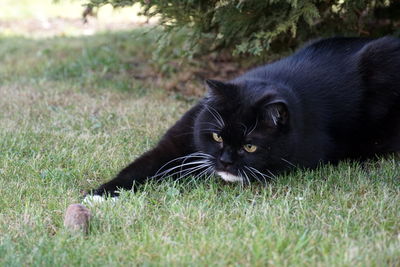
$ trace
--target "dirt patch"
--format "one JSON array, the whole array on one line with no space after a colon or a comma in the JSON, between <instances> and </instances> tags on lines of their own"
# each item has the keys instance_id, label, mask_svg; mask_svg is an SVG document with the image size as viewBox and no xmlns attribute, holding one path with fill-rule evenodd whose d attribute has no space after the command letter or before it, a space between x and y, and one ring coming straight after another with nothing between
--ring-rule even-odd
<instances>
[{"instance_id":1,"label":"dirt patch","mask_svg":"<svg viewBox=\"0 0 400 267\"><path fill-rule=\"evenodd\" d=\"M157 70L157 66L149 66L136 69L130 75L135 79L143 81L148 84L154 84L158 87L162 88L171 93L178 94L189 99L193 97L197 98L203 96L206 90L204 83L205 79L214 79L223 81L227 81L245 72L249 68L242 61L234 58L228 54L224 56L220 54L218 55L207 55L194 59L197 64L190 64L190 62L171 61L167 63L179 71L172 74L165 74Z\"/></svg>"}]
</instances>

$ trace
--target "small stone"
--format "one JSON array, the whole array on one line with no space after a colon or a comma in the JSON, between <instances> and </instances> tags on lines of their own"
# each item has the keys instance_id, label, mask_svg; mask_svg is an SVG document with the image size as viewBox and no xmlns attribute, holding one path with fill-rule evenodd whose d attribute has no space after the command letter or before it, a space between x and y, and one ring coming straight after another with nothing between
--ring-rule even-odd
<instances>
[{"instance_id":1,"label":"small stone","mask_svg":"<svg viewBox=\"0 0 400 267\"><path fill-rule=\"evenodd\" d=\"M64 224L65 227L70 230L75 232L79 232L88 233L89 222L91 215L91 214L88 208L87 209L84 205L78 204L73 204L69 205L65 213Z\"/></svg>"}]
</instances>

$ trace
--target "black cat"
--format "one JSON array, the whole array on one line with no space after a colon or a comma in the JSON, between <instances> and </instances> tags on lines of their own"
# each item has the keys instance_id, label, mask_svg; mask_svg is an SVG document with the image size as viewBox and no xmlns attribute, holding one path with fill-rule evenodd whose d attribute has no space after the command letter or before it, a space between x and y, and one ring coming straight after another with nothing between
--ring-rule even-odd
<instances>
[{"instance_id":1,"label":"black cat","mask_svg":"<svg viewBox=\"0 0 400 267\"><path fill-rule=\"evenodd\" d=\"M208 81L209 93L168 130L155 148L147 152L124 169L112 180L102 185L91 193L98 195L108 194L113 196L118 195L118 189L129 189L143 183L148 179L161 179L167 176L182 178L192 175L202 176L216 174L226 181L235 181L246 183L253 181L266 181L280 172L296 167L314 168L321 163L334 163L343 159L365 159L377 155L400 151L400 39L388 37L377 39L349 38L333 38L316 41L301 49L291 56L270 64L254 69L239 77L228 82Z\"/></svg>"}]
</instances>

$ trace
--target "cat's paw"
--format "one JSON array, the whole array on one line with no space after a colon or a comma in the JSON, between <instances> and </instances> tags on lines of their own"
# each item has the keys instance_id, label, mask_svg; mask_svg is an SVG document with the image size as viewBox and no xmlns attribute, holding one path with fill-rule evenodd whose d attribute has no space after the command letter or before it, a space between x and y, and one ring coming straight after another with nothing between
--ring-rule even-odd
<instances>
[{"instance_id":1,"label":"cat's paw","mask_svg":"<svg viewBox=\"0 0 400 267\"><path fill-rule=\"evenodd\" d=\"M119 195L119 191L107 191L104 187L100 187L97 189L95 189L88 192L83 195L83 199L82 204L93 205L98 204L110 199L111 201L115 201L117 200Z\"/></svg>"},{"instance_id":2,"label":"cat's paw","mask_svg":"<svg viewBox=\"0 0 400 267\"><path fill-rule=\"evenodd\" d=\"M81 203L90 206L96 205L97 204L102 203L109 200L113 202L114 202L119 198L115 196L113 197L107 198L103 196L97 195L86 195Z\"/></svg>"},{"instance_id":3,"label":"cat's paw","mask_svg":"<svg viewBox=\"0 0 400 267\"><path fill-rule=\"evenodd\" d=\"M91 195L94 196L99 196L107 198L110 197L118 197L120 192L117 190L105 188L105 186L103 185L96 189L93 189L85 193L83 196L84 197Z\"/></svg>"}]
</instances>

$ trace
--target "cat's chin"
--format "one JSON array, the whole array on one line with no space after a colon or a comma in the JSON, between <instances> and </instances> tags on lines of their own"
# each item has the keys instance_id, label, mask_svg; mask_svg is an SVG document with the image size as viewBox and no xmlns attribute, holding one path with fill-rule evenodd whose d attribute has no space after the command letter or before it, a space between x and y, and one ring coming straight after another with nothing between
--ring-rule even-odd
<instances>
[{"instance_id":1,"label":"cat's chin","mask_svg":"<svg viewBox=\"0 0 400 267\"><path fill-rule=\"evenodd\" d=\"M220 171L216 173L225 181L230 182L241 182L243 179L240 177L226 172L222 172Z\"/></svg>"}]
</instances>

